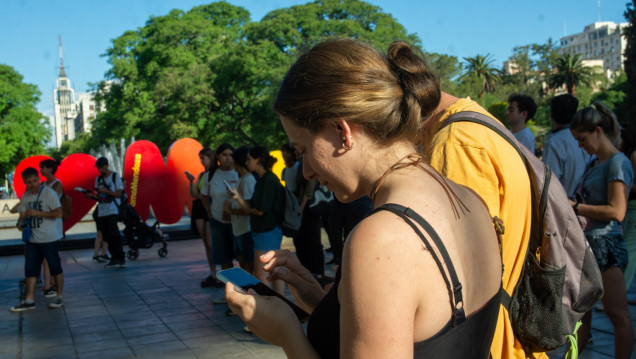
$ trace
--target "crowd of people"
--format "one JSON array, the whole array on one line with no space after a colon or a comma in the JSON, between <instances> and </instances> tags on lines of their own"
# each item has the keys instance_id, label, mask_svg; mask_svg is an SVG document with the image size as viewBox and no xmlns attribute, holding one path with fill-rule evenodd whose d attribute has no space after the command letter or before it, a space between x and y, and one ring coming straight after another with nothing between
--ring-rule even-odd
<instances>
[{"instance_id":1,"label":"crowd of people","mask_svg":"<svg viewBox=\"0 0 636 359\"><path fill-rule=\"evenodd\" d=\"M531 231L533 195L523 160L506 140L479 123L457 122L446 124L448 117L470 111L495 118L471 98L458 98L442 90L419 49L397 40L383 54L361 41L340 39L322 41L300 56L282 80L273 106L290 141L281 148L285 165L281 178L298 202L301 213L300 227L293 237L295 253L281 249L286 197L281 180L271 171L276 160L265 147L222 144L214 150L206 147L197 154L205 170L196 176L186 172L193 201L191 217L201 238L210 274L200 282L202 287L225 287L225 296L213 302L228 304L227 315L238 314L250 330L267 342L281 346L289 357L430 357L525 358L528 354L515 335L503 298L512 295L522 274ZM600 101L579 110L578 99L565 93L551 100L552 129L540 154L566 191L597 262L604 286L602 305L614 327L615 358L630 358L633 347L633 331L626 294L636 271L636 191L633 187L636 162L636 131L631 127L622 130L614 113ZM18 206L20 227L30 222L32 238L26 245L26 300L11 311L34 309L33 290L43 262L45 269L45 290L53 290L51 308L62 306L63 276L56 243L61 239L60 182L54 178L56 163L41 163L41 172L47 179L42 185L31 167L21 174L28 189ZM107 267L126 267L116 215L123 189L121 177L109 170L106 158L97 159L97 228L111 255ZM306 333L288 305L275 298L240 292L216 279L216 267L231 269L235 259L242 268L283 295L288 287L298 305L311 314ZM538 108L529 95L512 94L505 114L515 138L535 154L534 135L527 124ZM578 335L580 349L590 342L591 312L587 312ZM320 236L324 227L334 258L327 264ZM325 265L335 264L335 278L325 278ZM94 260L106 257L96 242ZM547 357L546 353L532 353L537 358Z\"/></svg>"}]
</instances>

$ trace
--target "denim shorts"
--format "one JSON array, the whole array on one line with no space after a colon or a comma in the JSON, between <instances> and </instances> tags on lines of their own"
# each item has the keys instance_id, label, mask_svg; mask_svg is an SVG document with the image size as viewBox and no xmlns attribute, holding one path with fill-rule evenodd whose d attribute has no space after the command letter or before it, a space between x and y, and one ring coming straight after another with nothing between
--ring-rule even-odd
<instances>
[{"instance_id":1,"label":"denim shorts","mask_svg":"<svg viewBox=\"0 0 636 359\"><path fill-rule=\"evenodd\" d=\"M224 264L232 261L235 257L233 249L234 245L233 235L231 223L224 223L211 218L210 222L212 246L212 259L215 264Z\"/></svg>"},{"instance_id":2,"label":"denim shorts","mask_svg":"<svg viewBox=\"0 0 636 359\"><path fill-rule=\"evenodd\" d=\"M612 267L617 266L624 272L628 262L628 254L622 234L609 234L605 235L592 235L586 236L592 250L596 259L601 273Z\"/></svg>"},{"instance_id":3,"label":"denim shorts","mask_svg":"<svg viewBox=\"0 0 636 359\"><path fill-rule=\"evenodd\" d=\"M280 227L276 227L271 231L256 233L258 232L252 232L252 236L254 241L254 250L257 251L266 252L272 250L276 250L281 248L282 238L282 231Z\"/></svg>"},{"instance_id":4,"label":"denim shorts","mask_svg":"<svg viewBox=\"0 0 636 359\"><path fill-rule=\"evenodd\" d=\"M54 276L62 273L63 272L59 255L59 241L53 241L55 242L43 243L39 243L25 242L25 277L38 277L40 276L43 259L47 260L51 275Z\"/></svg>"},{"instance_id":5,"label":"denim shorts","mask_svg":"<svg viewBox=\"0 0 636 359\"><path fill-rule=\"evenodd\" d=\"M245 261L249 262L253 262L254 258L254 242L252 236L252 232L247 232L238 236L234 236L234 251L237 255L241 254Z\"/></svg>"}]
</instances>

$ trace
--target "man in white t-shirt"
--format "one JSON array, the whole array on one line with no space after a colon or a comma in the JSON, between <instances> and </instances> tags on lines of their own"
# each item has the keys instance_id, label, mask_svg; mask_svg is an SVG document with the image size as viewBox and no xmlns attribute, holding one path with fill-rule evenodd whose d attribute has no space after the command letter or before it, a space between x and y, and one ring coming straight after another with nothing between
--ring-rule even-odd
<instances>
[{"instance_id":1,"label":"man in white t-shirt","mask_svg":"<svg viewBox=\"0 0 636 359\"><path fill-rule=\"evenodd\" d=\"M35 309L34 295L36 280L40 275L40 269L45 258L48 263L51 275L55 278L57 296L49 304L49 308L54 309L61 307L64 303L62 297L64 279L59 252L59 242L63 235L59 224L62 220L62 209L57 193L50 188L41 185L38 172L34 167L28 167L22 172L21 176L26 186L26 190L17 208L20 214L17 226L21 232L30 230L30 235L25 239L25 275L26 297L23 303L9 308L13 312L21 312Z\"/></svg>"},{"instance_id":2,"label":"man in white t-shirt","mask_svg":"<svg viewBox=\"0 0 636 359\"><path fill-rule=\"evenodd\" d=\"M530 150L534 155L535 151L535 137L531 130L525 125L535 114L537 109L537 105L531 97L525 95L513 94L508 99L508 107L506 111L506 119L511 127L511 131L517 140Z\"/></svg>"}]
</instances>

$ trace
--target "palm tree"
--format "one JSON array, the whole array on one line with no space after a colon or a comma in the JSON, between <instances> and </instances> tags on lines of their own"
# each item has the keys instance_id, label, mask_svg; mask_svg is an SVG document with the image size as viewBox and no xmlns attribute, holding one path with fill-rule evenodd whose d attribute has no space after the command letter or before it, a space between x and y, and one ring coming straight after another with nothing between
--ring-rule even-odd
<instances>
[{"instance_id":1,"label":"palm tree","mask_svg":"<svg viewBox=\"0 0 636 359\"><path fill-rule=\"evenodd\" d=\"M466 71L462 76L468 77L473 75L482 81L482 89L479 95L480 99L484 97L485 92L494 92L495 88L495 84L500 78L500 71L492 66L493 60L490 54L485 55L487 56L478 55L474 57L464 58L467 64Z\"/></svg>"},{"instance_id":2,"label":"palm tree","mask_svg":"<svg viewBox=\"0 0 636 359\"><path fill-rule=\"evenodd\" d=\"M565 85L568 93L576 97L576 87L580 84L589 85L592 79L593 71L591 67L584 66L581 61L580 55L567 53L556 58L556 68L557 72L551 75L549 79L549 85L553 88L558 88Z\"/></svg>"}]
</instances>

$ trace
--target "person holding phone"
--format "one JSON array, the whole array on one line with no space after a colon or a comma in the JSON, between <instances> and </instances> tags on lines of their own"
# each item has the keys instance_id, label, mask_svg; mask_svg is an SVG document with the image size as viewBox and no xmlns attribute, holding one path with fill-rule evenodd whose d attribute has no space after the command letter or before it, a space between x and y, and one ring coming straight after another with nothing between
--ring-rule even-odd
<instances>
[{"instance_id":1,"label":"person holding phone","mask_svg":"<svg viewBox=\"0 0 636 359\"><path fill-rule=\"evenodd\" d=\"M582 190L583 202L570 200L576 214L589 218L589 222L583 231L597 261L601 273L604 291L602 301L606 313L614 327L615 358L630 358L633 348L633 331L626 296L624 272L628 263L628 254L625 243L621 223L625 218L629 193L634 181L634 173L630 160L618 148L620 137L620 126L615 115L604 103L598 101L575 113L570 126L570 131L581 147L585 149L592 157L591 162L587 167L583 176ZM581 320L583 324L578 332L578 340L580 351L586 346L590 334L592 314L589 310Z\"/></svg>"},{"instance_id":2,"label":"person holding phone","mask_svg":"<svg viewBox=\"0 0 636 359\"><path fill-rule=\"evenodd\" d=\"M196 228L203 242L210 273L206 278L201 281L201 287L222 287L223 283L216 278L216 267L213 260L212 253L212 244L210 226L208 225L209 219L205 208L203 204L201 190L205 182L205 176L216 167L214 152L211 148L205 147L199 151L198 157L204 169L196 178L190 173L186 171L185 174L189 181L189 187L190 195L195 199L192 203L192 211L191 216L195 223Z\"/></svg>"},{"instance_id":3,"label":"person holding phone","mask_svg":"<svg viewBox=\"0 0 636 359\"><path fill-rule=\"evenodd\" d=\"M292 310L277 298L261 296L252 291L242 294L226 283L226 297L229 305L261 339L281 346L289 358L335 358L339 357L382 358L428 357L441 358L488 358L501 303L502 265L496 232L486 205L473 191L442 176L425 162L418 150L429 148L422 124L437 114L441 96L438 82L416 50L404 42L392 43L386 56L358 40L325 40L300 56L283 80L274 103L274 108L291 143L303 155L304 177L317 179L346 204L366 195L372 199L374 211L354 228L345 243L342 259L333 287L326 292L289 251L269 251L259 258L264 270L271 273L270 280L283 279L288 283L297 303L311 314L306 335Z\"/></svg>"},{"instance_id":4,"label":"person holding phone","mask_svg":"<svg viewBox=\"0 0 636 359\"><path fill-rule=\"evenodd\" d=\"M224 207L224 211L231 215L232 230L234 237L234 249L241 268L251 274L254 272L254 245L251 230L249 213L242 209L241 205L236 200L226 201ZM249 147L245 146L241 146L233 152L233 159L235 164L235 168L240 177L237 187L233 188L227 181L225 183L229 193L237 192L245 202L250 203L253 195L256 183L256 179L252 173L248 170L246 165Z\"/></svg>"},{"instance_id":5,"label":"person holding phone","mask_svg":"<svg viewBox=\"0 0 636 359\"><path fill-rule=\"evenodd\" d=\"M281 249L282 233L281 225L285 207L284 189L277 176L270 171L277 159L269 154L268 150L260 145L250 149L246 163L247 169L258 176L251 199L248 203L237 191L228 191L233 200L237 201L245 213L250 214L250 223L254 245L254 255L256 259L270 250ZM254 275L261 281L266 282L267 274L261 261L254 261ZM285 285L283 281L273 281L273 289L284 295Z\"/></svg>"},{"instance_id":6,"label":"person holding phone","mask_svg":"<svg viewBox=\"0 0 636 359\"><path fill-rule=\"evenodd\" d=\"M234 186L239 182L238 174L234 169L234 164L232 156L234 149L229 143L223 143L215 151L218 166L211 169L206 177L206 181L201 187L202 203L208 216L211 233L212 255L212 259L214 263L220 264L222 269L234 267L232 262L235 257L233 249L233 237L230 216L225 213L223 209L225 202L230 199L224 180L231 184L230 185Z\"/></svg>"}]
</instances>

